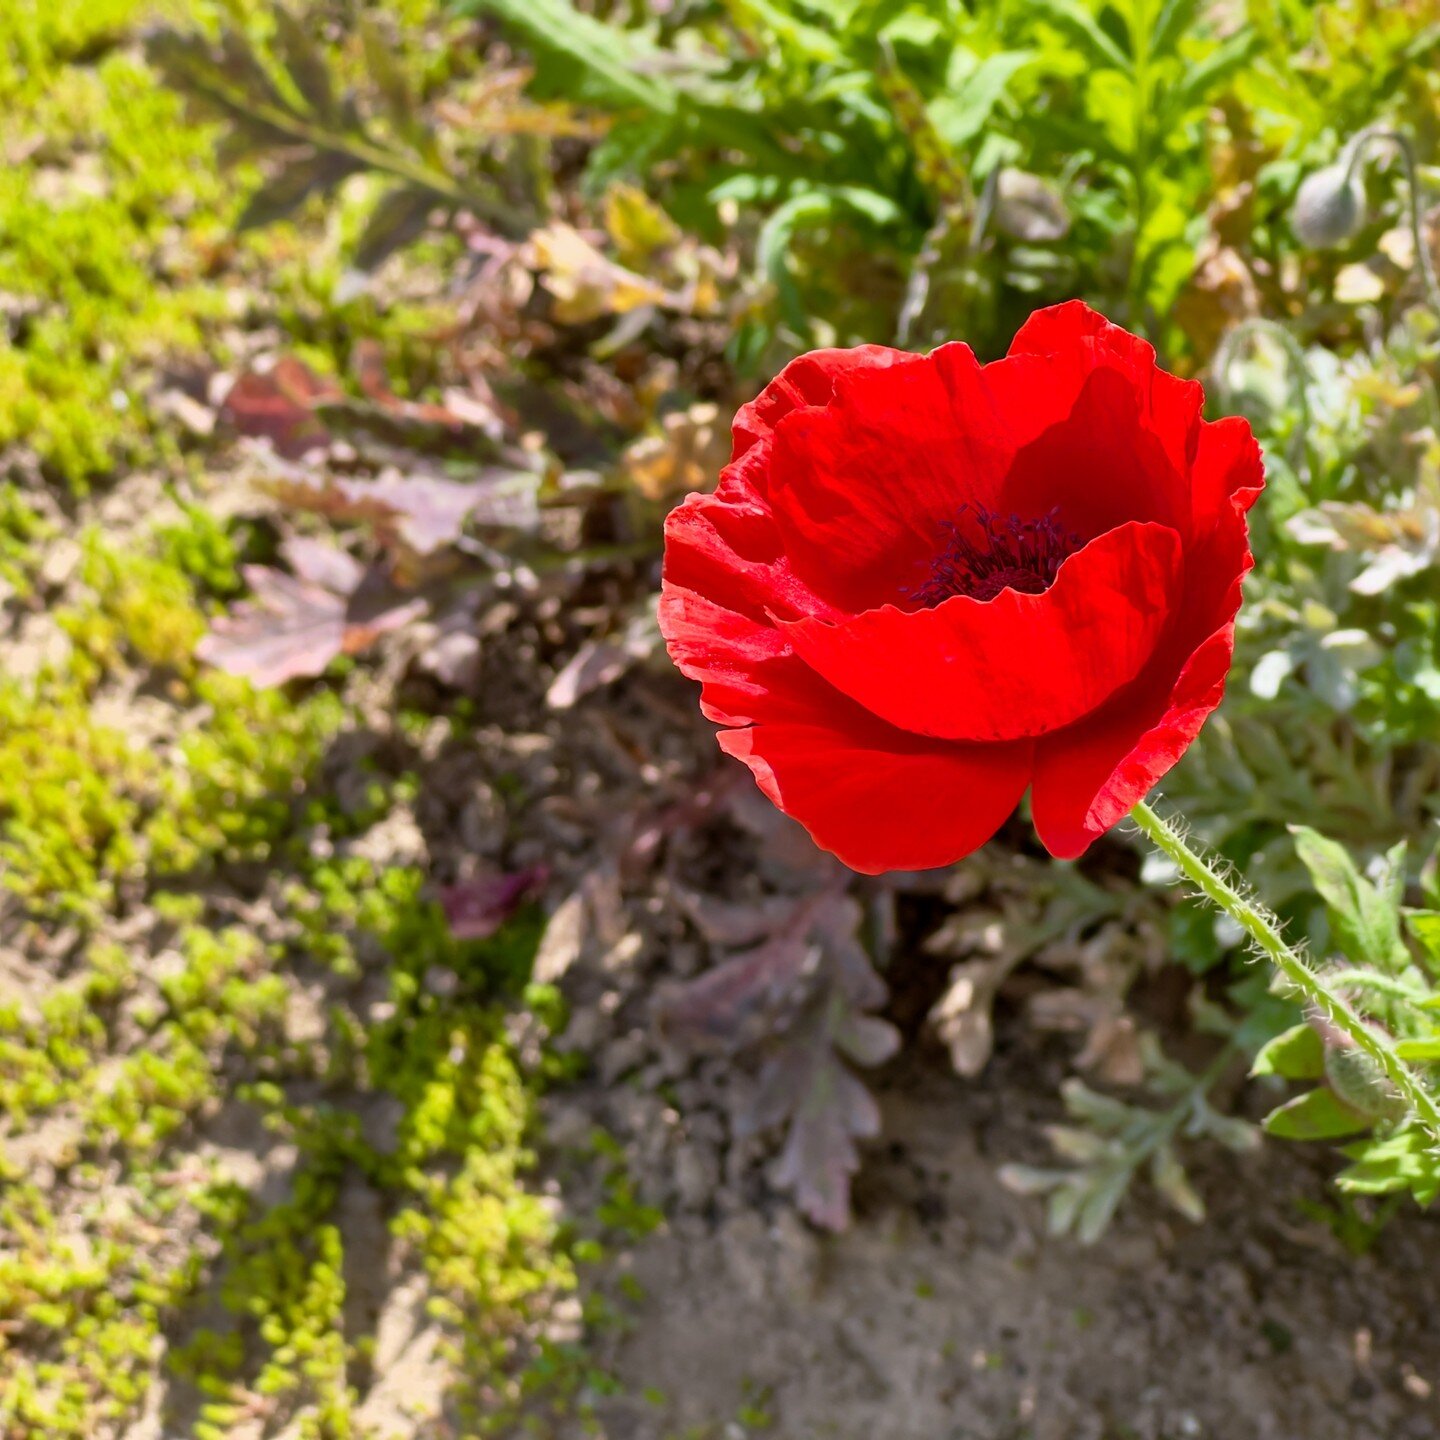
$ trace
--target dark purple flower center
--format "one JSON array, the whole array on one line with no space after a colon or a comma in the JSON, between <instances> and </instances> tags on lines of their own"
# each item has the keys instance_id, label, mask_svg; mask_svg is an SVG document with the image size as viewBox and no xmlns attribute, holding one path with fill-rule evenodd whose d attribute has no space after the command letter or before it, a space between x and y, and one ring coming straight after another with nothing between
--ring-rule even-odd
<instances>
[{"instance_id":1,"label":"dark purple flower center","mask_svg":"<svg viewBox=\"0 0 1440 1440\"><path fill-rule=\"evenodd\" d=\"M978 505L965 504L956 520L943 523L944 549L933 559L928 580L909 594L926 609L958 594L988 602L1007 588L1028 594L1041 594L1054 582L1061 563L1081 545L1080 537L1061 528L1056 508L1037 520L1026 520L1015 514L1002 515Z\"/></svg>"}]
</instances>

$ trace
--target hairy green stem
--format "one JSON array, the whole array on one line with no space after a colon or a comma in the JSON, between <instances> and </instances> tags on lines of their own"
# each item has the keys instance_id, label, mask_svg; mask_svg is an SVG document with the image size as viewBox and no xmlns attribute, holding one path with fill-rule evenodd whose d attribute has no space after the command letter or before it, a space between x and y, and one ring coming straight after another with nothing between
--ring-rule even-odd
<instances>
[{"instance_id":1,"label":"hairy green stem","mask_svg":"<svg viewBox=\"0 0 1440 1440\"><path fill-rule=\"evenodd\" d=\"M1235 920L1288 982L1359 1049L1372 1058L1425 1129L1440 1139L1440 1107L1420 1079L1351 1003L1286 942L1274 917L1223 875L1213 864L1191 847L1174 824L1158 815L1142 800L1129 815L1142 832L1212 904Z\"/></svg>"}]
</instances>

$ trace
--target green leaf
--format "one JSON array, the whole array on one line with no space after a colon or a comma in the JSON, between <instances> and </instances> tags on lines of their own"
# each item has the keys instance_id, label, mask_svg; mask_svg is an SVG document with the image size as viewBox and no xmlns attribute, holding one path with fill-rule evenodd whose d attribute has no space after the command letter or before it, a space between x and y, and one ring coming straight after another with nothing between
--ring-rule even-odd
<instances>
[{"instance_id":1,"label":"green leaf","mask_svg":"<svg viewBox=\"0 0 1440 1440\"><path fill-rule=\"evenodd\" d=\"M1002 52L984 59L955 94L942 96L932 101L928 108L930 122L945 143L952 149L957 150L967 145L980 133L1016 75L1036 59L1036 52L1027 50Z\"/></svg>"},{"instance_id":2,"label":"green leaf","mask_svg":"<svg viewBox=\"0 0 1440 1440\"><path fill-rule=\"evenodd\" d=\"M793 196L777 208L764 222L757 237L756 255L758 268L776 286L789 323L802 330L809 323L789 266L789 254L794 237L801 229L825 221L833 215L835 204L834 196L827 191L809 190Z\"/></svg>"},{"instance_id":3,"label":"green leaf","mask_svg":"<svg viewBox=\"0 0 1440 1440\"><path fill-rule=\"evenodd\" d=\"M770 0L728 0L727 8L739 19L747 34L752 34L750 27L754 22L771 32L803 59L831 63L844 60L844 52L827 31L807 23Z\"/></svg>"},{"instance_id":4,"label":"green leaf","mask_svg":"<svg viewBox=\"0 0 1440 1440\"><path fill-rule=\"evenodd\" d=\"M1203 1201L1192 1185L1183 1166L1170 1145L1163 1145L1155 1152L1151 1162L1151 1179L1157 1191L1184 1217L1195 1223L1199 1223L1205 1219L1205 1207Z\"/></svg>"},{"instance_id":5,"label":"green leaf","mask_svg":"<svg viewBox=\"0 0 1440 1440\"><path fill-rule=\"evenodd\" d=\"M620 109L641 109L664 117L676 112L680 93L656 73L667 57L638 34L606 24L576 9L568 0L461 0L461 13L494 15L517 32L541 63L537 76L552 91L573 100L585 100Z\"/></svg>"},{"instance_id":6,"label":"green leaf","mask_svg":"<svg viewBox=\"0 0 1440 1440\"><path fill-rule=\"evenodd\" d=\"M1078 1079L1072 1078L1062 1084L1061 1091L1066 1110L1070 1115L1083 1120L1105 1133L1119 1133L1134 1119L1135 1111L1131 1106L1091 1089Z\"/></svg>"},{"instance_id":7,"label":"green leaf","mask_svg":"<svg viewBox=\"0 0 1440 1440\"><path fill-rule=\"evenodd\" d=\"M1266 1132L1278 1137L1299 1140L1320 1140L1355 1134L1371 1128L1371 1119L1343 1102L1329 1088L1320 1088L1297 1097L1269 1114L1262 1123Z\"/></svg>"},{"instance_id":8,"label":"green leaf","mask_svg":"<svg viewBox=\"0 0 1440 1440\"><path fill-rule=\"evenodd\" d=\"M835 187L832 192L835 199L876 225L883 227L895 224L902 220L905 213L895 201L883 193L863 187L843 185Z\"/></svg>"},{"instance_id":9,"label":"green leaf","mask_svg":"<svg viewBox=\"0 0 1440 1440\"><path fill-rule=\"evenodd\" d=\"M386 117L395 133L415 144L421 144L430 137L420 119L420 103L403 68L397 60L393 43L385 34L375 17L367 12L360 17L359 30L368 76L376 88L383 104Z\"/></svg>"},{"instance_id":10,"label":"green leaf","mask_svg":"<svg viewBox=\"0 0 1440 1440\"><path fill-rule=\"evenodd\" d=\"M1180 40L1188 28L1193 25L1200 9L1201 0L1167 0L1158 16L1150 37L1150 53L1153 58L1162 58L1177 51Z\"/></svg>"},{"instance_id":11,"label":"green leaf","mask_svg":"<svg viewBox=\"0 0 1440 1440\"><path fill-rule=\"evenodd\" d=\"M1406 883L1406 862L1408 843L1402 840L1386 852L1384 869L1379 886L1382 896L1391 907L1398 912L1402 905Z\"/></svg>"},{"instance_id":12,"label":"green leaf","mask_svg":"<svg viewBox=\"0 0 1440 1440\"><path fill-rule=\"evenodd\" d=\"M339 110L326 60L304 24L287 9L278 6L272 11L275 27L275 49L297 89L315 114L328 122L338 121Z\"/></svg>"},{"instance_id":13,"label":"green leaf","mask_svg":"<svg viewBox=\"0 0 1440 1440\"><path fill-rule=\"evenodd\" d=\"M292 114L296 111L281 93L248 39L236 30L228 29L220 36L220 53L225 73L252 103L267 104Z\"/></svg>"},{"instance_id":14,"label":"green leaf","mask_svg":"<svg viewBox=\"0 0 1440 1440\"><path fill-rule=\"evenodd\" d=\"M1398 911L1380 891L1360 874L1344 847L1306 826L1291 826L1297 852L1328 908L1337 943L1348 957L1360 964L1371 964L1390 973L1406 967L1410 957L1400 936Z\"/></svg>"},{"instance_id":15,"label":"green leaf","mask_svg":"<svg viewBox=\"0 0 1440 1440\"><path fill-rule=\"evenodd\" d=\"M1431 1037L1404 1039L1395 1043L1393 1047L1395 1053L1401 1060L1426 1062L1440 1060L1440 1035Z\"/></svg>"},{"instance_id":16,"label":"green leaf","mask_svg":"<svg viewBox=\"0 0 1440 1440\"><path fill-rule=\"evenodd\" d=\"M1384 1195L1396 1191L1410 1191L1421 1205L1429 1205L1440 1189L1440 1154L1433 1139L1416 1125L1391 1135L1365 1139L1340 1149L1343 1156L1356 1163L1335 1176L1335 1187L1354 1195Z\"/></svg>"},{"instance_id":17,"label":"green leaf","mask_svg":"<svg viewBox=\"0 0 1440 1440\"><path fill-rule=\"evenodd\" d=\"M1409 931L1419 944L1433 970L1440 969L1440 910L1417 910L1407 911L1406 920Z\"/></svg>"},{"instance_id":18,"label":"green leaf","mask_svg":"<svg viewBox=\"0 0 1440 1440\"><path fill-rule=\"evenodd\" d=\"M1245 29L1227 39L1196 64L1187 66L1181 83L1168 93L1165 109L1169 114L1179 114L1204 102L1210 93L1246 66L1263 44L1262 38L1255 30Z\"/></svg>"},{"instance_id":19,"label":"green leaf","mask_svg":"<svg viewBox=\"0 0 1440 1440\"><path fill-rule=\"evenodd\" d=\"M1275 1075L1294 1080L1316 1080L1324 1077L1324 1046L1318 1034L1308 1024L1300 1023L1269 1040L1257 1054L1250 1073L1254 1076Z\"/></svg>"},{"instance_id":20,"label":"green leaf","mask_svg":"<svg viewBox=\"0 0 1440 1440\"><path fill-rule=\"evenodd\" d=\"M248 148L282 147L296 143L293 134L273 122L254 114L246 80L254 60L244 48L226 47L222 55L213 52L204 37L162 29L152 32L146 39L146 57L170 86L207 111L217 113L237 126L236 139L243 140ZM262 83L255 99L259 104L270 104L287 116L291 110L274 91L273 84L261 70Z\"/></svg>"},{"instance_id":21,"label":"green leaf","mask_svg":"<svg viewBox=\"0 0 1440 1440\"><path fill-rule=\"evenodd\" d=\"M347 177L363 167L349 156L330 151L318 151L290 163L251 196L237 223L240 231L272 224L291 215L311 196L329 191Z\"/></svg>"},{"instance_id":22,"label":"green leaf","mask_svg":"<svg viewBox=\"0 0 1440 1440\"><path fill-rule=\"evenodd\" d=\"M1082 1201L1075 1222L1076 1239L1083 1245L1092 1244L1101 1237L1109 1225L1127 1189L1133 1173L1128 1167L1118 1167L1111 1171L1092 1172L1089 1177L1090 1185Z\"/></svg>"},{"instance_id":23,"label":"green leaf","mask_svg":"<svg viewBox=\"0 0 1440 1440\"><path fill-rule=\"evenodd\" d=\"M1038 0L1034 7L1037 13L1073 39L1077 40L1090 54L1091 58L1107 68L1117 69L1128 74L1132 69L1130 58L1101 27L1085 6L1077 0Z\"/></svg>"},{"instance_id":24,"label":"green leaf","mask_svg":"<svg viewBox=\"0 0 1440 1440\"><path fill-rule=\"evenodd\" d=\"M1342 1153L1354 1163L1335 1178L1336 1187L1348 1193L1379 1194L1408 1191L1423 1205L1430 1203L1440 1189L1440 1157L1433 1140L1416 1126L1383 1138L1371 1138L1343 1147Z\"/></svg>"},{"instance_id":25,"label":"green leaf","mask_svg":"<svg viewBox=\"0 0 1440 1440\"><path fill-rule=\"evenodd\" d=\"M418 186L402 185L386 191L372 212L359 240L351 262L357 270L368 272L378 267L384 260L419 236L424 230L429 213L437 205L436 198L429 190Z\"/></svg>"}]
</instances>

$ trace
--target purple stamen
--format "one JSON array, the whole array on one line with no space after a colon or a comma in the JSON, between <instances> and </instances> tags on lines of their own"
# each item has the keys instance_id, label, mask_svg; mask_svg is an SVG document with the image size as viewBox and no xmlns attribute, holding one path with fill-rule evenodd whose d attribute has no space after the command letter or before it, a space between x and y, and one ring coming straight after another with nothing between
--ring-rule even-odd
<instances>
[{"instance_id":1,"label":"purple stamen","mask_svg":"<svg viewBox=\"0 0 1440 1440\"><path fill-rule=\"evenodd\" d=\"M1054 581L1062 562L1082 544L1079 537L1060 528L1057 508L1038 520L1024 520L1017 514L1002 516L980 505L962 504L958 519L942 523L945 546L933 562L927 582L907 594L926 609L958 594L988 602L1007 588L1028 594L1042 594ZM978 539L966 533L966 511L973 515Z\"/></svg>"}]
</instances>

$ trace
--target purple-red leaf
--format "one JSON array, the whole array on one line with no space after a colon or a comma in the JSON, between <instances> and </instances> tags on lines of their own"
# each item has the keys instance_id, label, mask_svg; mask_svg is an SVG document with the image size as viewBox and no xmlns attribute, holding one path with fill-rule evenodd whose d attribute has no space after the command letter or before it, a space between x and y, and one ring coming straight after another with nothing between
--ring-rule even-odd
<instances>
[{"instance_id":1,"label":"purple-red leaf","mask_svg":"<svg viewBox=\"0 0 1440 1440\"><path fill-rule=\"evenodd\" d=\"M439 891L439 899L452 935L456 940L479 940L494 934L515 912L526 898L545 884L549 877L549 868L544 865L535 865L513 873L484 875L443 888Z\"/></svg>"},{"instance_id":2,"label":"purple-red leaf","mask_svg":"<svg viewBox=\"0 0 1440 1440\"><path fill-rule=\"evenodd\" d=\"M848 1224L850 1179L860 1164L856 1141L878 1133L879 1109L849 1065L872 1066L882 1063L898 1049L899 1035L889 1022L869 1013L885 1001L886 989L856 936L863 915L856 901L830 890L798 901L763 944L670 991L657 1006L658 1022L674 1038L691 1044L734 1050L769 1037L774 1046L762 1069L753 1102L735 1120L742 1134L785 1125L786 1139L774 1171L774 1182L793 1192L802 1211L816 1224L837 1231Z\"/></svg>"},{"instance_id":3,"label":"purple-red leaf","mask_svg":"<svg viewBox=\"0 0 1440 1440\"><path fill-rule=\"evenodd\" d=\"M382 543L402 545L418 556L428 556L459 539L472 515L481 524L527 529L534 523L536 476L490 466L474 481L455 481L423 471L406 476L393 472L372 480L333 475L319 469L276 465L277 473L265 480L266 487L286 504L339 521L356 521L370 526Z\"/></svg>"},{"instance_id":4,"label":"purple-red leaf","mask_svg":"<svg viewBox=\"0 0 1440 1440\"><path fill-rule=\"evenodd\" d=\"M278 454L292 459L328 442L330 433L315 412L318 405L343 399L343 392L333 380L316 374L294 357L284 356L266 371L248 370L233 383L220 408L221 417L244 437L268 439Z\"/></svg>"}]
</instances>

